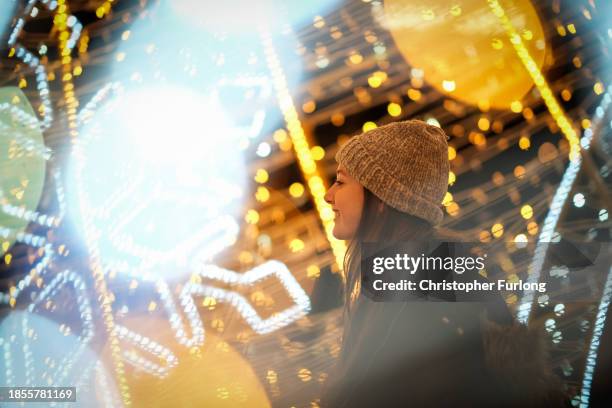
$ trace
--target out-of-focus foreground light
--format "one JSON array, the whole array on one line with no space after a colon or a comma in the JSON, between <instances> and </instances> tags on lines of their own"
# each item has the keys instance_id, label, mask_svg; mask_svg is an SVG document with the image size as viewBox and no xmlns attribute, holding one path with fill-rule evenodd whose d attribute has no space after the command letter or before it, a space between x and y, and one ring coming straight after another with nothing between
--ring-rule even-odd
<instances>
[{"instance_id":1,"label":"out-of-focus foreground light","mask_svg":"<svg viewBox=\"0 0 612 408\"><path fill-rule=\"evenodd\" d=\"M510 108L512 103L523 98L533 85L533 79L523 67L521 61L495 15L483 8L483 2L474 0L451 2L437 0L426 2L411 0L387 0L373 6L376 19L389 30L401 55L414 67L422 71L422 78L440 92L469 104L501 109ZM534 70L540 70L544 64L547 44L542 23L533 5L528 0L517 0L507 9L508 16L526 38L524 44L530 54ZM416 94L410 97L415 101Z\"/></svg>"},{"instance_id":2,"label":"out-of-focus foreground light","mask_svg":"<svg viewBox=\"0 0 612 408\"><path fill-rule=\"evenodd\" d=\"M79 214L79 223L91 228L83 228L84 233L94 234L105 266L122 270L147 269L159 264L183 265L197 257L209 258L235 241L239 229L235 219L241 203L246 172L241 151L237 143L236 130L223 113L214 96L204 97L185 88L173 86L153 86L126 90L115 84L97 109L90 105L81 115L82 123L79 139L75 141L70 168L73 188L70 197ZM169 274L175 278L177 272L174 268L161 268Z\"/></svg>"},{"instance_id":3,"label":"out-of-focus foreground light","mask_svg":"<svg viewBox=\"0 0 612 408\"><path fill-rule=\"evenodd\" d=\"M46 170L46 161L50 156L50 151L45 147L39 121L25 94L19 89L15 87L0 88L0 257L6 252L15 241L25 237L23 233L29 223L33 221L43 224L47 219L36 211L42 193Z\"/></svg>"},{"instance_id":4,"label":"out-of-focus foreground light","mask_svg":"<svg viewBox=\"0 0 612 408\"><path fill-rule=\"evenodd\" d=\"M334 8L339 0L260 0L255 2L250 0L231 0L220 2L208 0L174 0L169 2L176 13L203 27L212 31L231 32L248 32L261 23L279 26L285 22L295 26L300 26L313 21Z\"/></svg>"},{"instance_id":5,"label":"out-of-focus foreground light","mask_svg":"<svg viewBox=\"0 0 612 408\"><path fill-rule=\"evenodd\" d=\"M255 147L261 142L258 137L277 128L281 117L273 93L272 82L257 29L265 21L256 19L257 14L266 8L261 5L241 5L241 1L233 1L228 3L188 2L161 1L147 6L147 16L135 20L118 45L112 69L115 80L123 83L126 88L165 84L188 88L194 92L206 95L214 93L218 96L222 109L236 127L242 127L244 132L240 140L242 148ZM297 40L286 24L276 24L276 33L281 39L282 48L279 52L290 84L295 87L299 82L302 70L301 60L296 57ZM200 24L197 19L200 14L207 16L217 16L212 27ZM245 16L250 20L249 24L238 27L232 21L232 15ZM252 13L245 11L258 8Z\"/></svg>"},{"instance_id":6,"label":"out-of-focus foreground light","mask_svg":"<svg viewBox=\"0 0 612 408\"><path fill-rule=\"evenodd\" d=\"M114 388L108 380L108 374L100 360L91 350L84 336L85 328L81 334L73 333L69 325L55 322L36 312L26 311L13 311L0 323L0 368L0 382L6 386L36 386L77 387L77 403L70 403L76 407L92 406L98 399L97 389L102 390L101 382L106 378L106 387ZM117 391L106 389L109 394Z\"/></svg>"}]
</instances>

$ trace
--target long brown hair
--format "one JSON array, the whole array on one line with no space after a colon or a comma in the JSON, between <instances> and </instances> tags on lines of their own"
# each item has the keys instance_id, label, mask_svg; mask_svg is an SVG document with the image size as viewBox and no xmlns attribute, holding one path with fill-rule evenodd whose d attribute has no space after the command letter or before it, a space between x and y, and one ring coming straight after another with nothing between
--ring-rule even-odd
<instances>
[{"instance_id":1,"label":"long brown hair","mask_svg":"<svg viewBox=\"0 0 612 408\"><path fill-rule=\"evenodd\" d=\"M436 229L428 222L420 218L397 210L383 202L369 190L364 187L364 206L358 228L354 238L350 240L344 259L344 269L346 280L345 291L345 313L349 310L360 290L360 272L362 242L371 242L380 245L400 241L407 241L421 239L434 233Z\"/></svg>"}]
</instances>

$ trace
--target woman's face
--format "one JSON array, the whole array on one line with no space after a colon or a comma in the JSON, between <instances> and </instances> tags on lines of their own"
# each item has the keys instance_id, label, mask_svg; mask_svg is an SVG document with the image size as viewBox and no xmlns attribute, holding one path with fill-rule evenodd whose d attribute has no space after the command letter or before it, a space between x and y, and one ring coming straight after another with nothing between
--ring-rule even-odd
<instances>
[{"instance_id":1,"label":"woman's face","mask_svg":"<svg viewBox=\"0 0 612 408\"><path fill-rule=\"evenodd\" d=\"M337 167L336 179L334 183L325 195L325 199L332 207L335 214L333 234L337 239L346 240L352 239L355 235L358 229L364 204L364 190L362 185L349 175L344 166L340 165Z\"/></svg>"}]
</instances>

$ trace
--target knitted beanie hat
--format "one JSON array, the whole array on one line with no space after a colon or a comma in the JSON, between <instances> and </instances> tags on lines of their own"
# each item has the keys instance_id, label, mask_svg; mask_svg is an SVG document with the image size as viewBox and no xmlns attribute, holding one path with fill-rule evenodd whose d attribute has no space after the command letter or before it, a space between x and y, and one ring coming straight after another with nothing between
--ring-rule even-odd
<instances>
[{"instance_id":1,"label":"knitted beanie hat","mask_svg":"<svg viewBox=\"0 0 612 408\"><path fill-rule=\"evenodd\" d=\"M409 120L389 124L351 138L336 154L336 161L344 166L352 177L388 205L400 211L425 219L433 225L439 224L443 218L441 203L447 191L448 185L449 167L447 136L441 128L416 120Z\"/></svg>"}]
</instances>

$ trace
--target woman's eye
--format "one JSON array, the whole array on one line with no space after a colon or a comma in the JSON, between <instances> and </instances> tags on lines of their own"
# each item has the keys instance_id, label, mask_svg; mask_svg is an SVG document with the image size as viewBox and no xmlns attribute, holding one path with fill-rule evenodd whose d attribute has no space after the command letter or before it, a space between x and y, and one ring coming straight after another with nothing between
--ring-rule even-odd
<instances>
[{"instance_id":1,"label":"woman's eye","mask_svg":"<svg viewBox=\"0 0 612 408\"><path fill-rule=\"evenodd\" d=\"M336 178L334 181L334 183L339 185L343 183L342 182Z\"/></svg>"}]
</instances>

